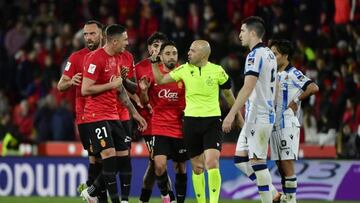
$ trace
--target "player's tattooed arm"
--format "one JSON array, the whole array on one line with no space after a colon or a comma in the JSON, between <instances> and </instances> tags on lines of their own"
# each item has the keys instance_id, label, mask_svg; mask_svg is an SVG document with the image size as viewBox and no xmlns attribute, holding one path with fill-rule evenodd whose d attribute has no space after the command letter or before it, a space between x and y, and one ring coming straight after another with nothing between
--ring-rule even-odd
<instances>
[{"instance_id":1,"label":"player's tattooed arm","mask_svg":"<svg viewBox=\"0 0 360 203\"><path fill-rule=\"evenodd\" d=\"M143 131L147 128L147 124L144 118L139 115L141 114L139 114L130 100L126 90L122 84L121 84L118 90L119 90L119 98L122 102L127 108L135 121L137 122L139 130L142 131Z\"/></svg>"},{"instance_id":2,"label":"player's tattooed arm","mask_svg":"<svg viewBox=\"0 0 360 203\"><path fill-rule=\"evenodd\" d=\"M137 112L131 101L123 84L121 84L119 88L119 99L121 100L122 104L124 104L132 115L133 113Z\"/></svg>"}]
</instances>

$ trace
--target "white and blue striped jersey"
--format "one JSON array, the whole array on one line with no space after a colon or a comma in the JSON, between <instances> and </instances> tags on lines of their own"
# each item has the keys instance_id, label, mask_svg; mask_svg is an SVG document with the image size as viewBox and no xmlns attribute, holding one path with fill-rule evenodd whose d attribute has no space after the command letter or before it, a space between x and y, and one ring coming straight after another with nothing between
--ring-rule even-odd
<instances>
[{"instance_id":1,"label":"white and blue striped jersey","mask_svg":"<svg viewBox=\"0 0 360 203\"><path fill-rule=\"evenodd\" d=\"M275 126L282 128L288 127L292 127L293 123L295 122L297 126L300 126L299 119L301 102L298 107L298 110L295 115L292 110L288 108L289 103L304 92L307 87L312 81L307 77L300 71L291 65L289 64L285 69L277 74L278 80L278 88L276 100L276 117Z\"/></svg>"},{"instance_id":2,"label":"white and blue striped jersey","mask_svg":"<svg viewBox=\"0 0 360 203\"><path fill-rule=\"evenodd\" d=\"M258 43L252 50L248 55L246 59L245 66L245 75L252 75L258 77L257 83L245 105L245 122L252 123L258 123L273 124L275 121L275 111L274 106L277 64L276 59L274 53L270 49L266 47L261 43Z\"/></svg>"}]
</instances>

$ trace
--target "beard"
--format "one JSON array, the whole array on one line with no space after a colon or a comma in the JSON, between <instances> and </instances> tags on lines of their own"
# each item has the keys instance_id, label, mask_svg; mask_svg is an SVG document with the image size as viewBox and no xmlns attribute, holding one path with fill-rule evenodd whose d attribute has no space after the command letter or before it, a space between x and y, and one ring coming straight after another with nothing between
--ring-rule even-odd
<instances>
[{"instance_id":1,"label":"beard","mask_svg":"<svg viewBox=\"0 0 360 203\"><path fill-rule=\"evenodd\" d=\"M173 69L176 67L176 62L169 62L165 64L166 67L172 70Z\"/></svg>"},{"instance_id":2,"label":"beard","mask_svg":"<svg viewBox=\"0 0 360 203\"><path fill-rule=\"evenodd\" d=\"M98 48L100 42L97 42L90 41L86 42L86 45L88 49L92 51Z\"/></svg>"}]
</instances>

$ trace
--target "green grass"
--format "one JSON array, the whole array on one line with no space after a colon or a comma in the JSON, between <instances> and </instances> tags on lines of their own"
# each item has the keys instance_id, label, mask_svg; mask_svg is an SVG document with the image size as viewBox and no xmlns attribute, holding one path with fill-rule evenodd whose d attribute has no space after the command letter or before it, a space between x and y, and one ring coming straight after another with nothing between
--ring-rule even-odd
<instances>
[{"instance_id":1,"label":"green grass","mask_svg":"<svg viewBox=\"0 0 360 203\"><path fill-rule=\"evenodd\" d=\"M1 197L0 195L0 203L84 203L80 198L60 197ZM238 200L220 200L219 203L236 203L234 202L241 203L257 203L261 201ZM331 201L303 201L301 200L296 202L301 203L327 203ZM333 201L336 203L355 203L360 201ZM158 198L153 198L152 200L151 198L151 203L161 203L160 199ZM138 202L138 198L131 198L129 203L136 203ZM187 198L186 203L195 203L197 202L193 199L188 199Z\"/></svg>"}]
</instances>

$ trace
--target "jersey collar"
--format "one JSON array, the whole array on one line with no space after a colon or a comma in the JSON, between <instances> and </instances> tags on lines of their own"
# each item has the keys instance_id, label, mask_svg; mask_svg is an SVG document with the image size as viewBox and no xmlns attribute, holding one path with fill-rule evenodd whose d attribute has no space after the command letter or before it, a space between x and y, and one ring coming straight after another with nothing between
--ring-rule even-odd
<instances>
[{"instance_id":1,"label":"jersey collar","mask_svg":"<svg viewBox=\"0 0 360 203\"><path fill-rule=\"evenodd\" d=\"M264 43L260 42L259 43L255 45L251 51L252 51L258 48L263 47L264 47Z\"/></svg>"},{"instance_id":2,"label":"jersey collar","mask_svg":"<svg viewBox=\"0 0 360 203\"><path fill-rule=\"evenodd\" d=\"M293 67L290 62L285 69L283 70L287 72Z\"/></svg>"}]
</instances>

